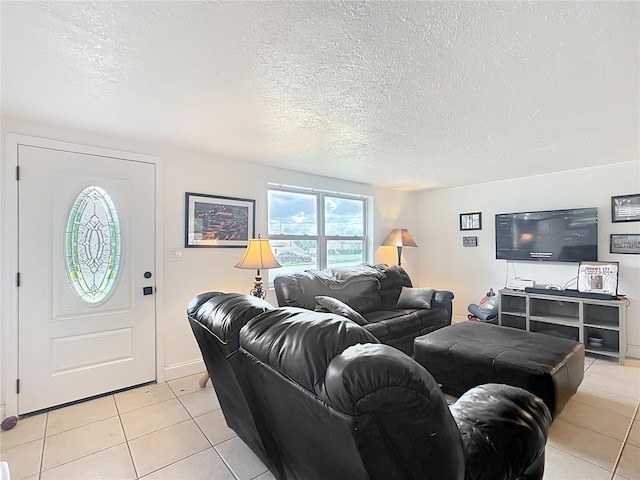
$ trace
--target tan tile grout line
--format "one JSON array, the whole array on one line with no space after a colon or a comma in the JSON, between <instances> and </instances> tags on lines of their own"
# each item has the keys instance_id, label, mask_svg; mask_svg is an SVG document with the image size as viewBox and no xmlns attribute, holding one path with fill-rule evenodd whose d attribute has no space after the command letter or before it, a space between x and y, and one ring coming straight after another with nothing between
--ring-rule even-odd
<instances>
[{"instance_id":1,"label":"tan tile grout line","mask_svg":"<svg viewBox=\"0 0 640 480\"><path fill-rule=\"evenodd\" d=\"M637 417L638 411L640 407L640 402L638 402L635 411L628 428L615 462L610 480L614 480L619 463L623 452L626 445L635 420Z\"/></svg>"},{"instance_id":2,"label":"tan tile grout line","mask_svg":"<svg viewBox=\"0 0 640 480\"><path fill-rule=\"evenodd\" d=\"M131 449L129 440L126 433L122 420L122 415L118 407L118 403L115 398L115 395L111 395L116 409L117 414L123 433L125 439L125 443L127 448L136 479L140 479L139 475L138 470L135 463Z\"/></svg>"},{"instance_id":3,"label":"tan tile grout line","mask_svg":"<svg viewBox=\"0 0 640 480\"><path fill-rule=\"evenodd\" d=\"M43 435L44 433L42 444L42 448L40 456L40 464L38 470L37 477L38 475L38 480L40 480L40 479L42 475L44 463L44 457L45 445L47 438L47 432L49 420L49 412L46 412L46 417L44 426L44 430Z\"/></svg>"},{"instance_id":4,"label":"tan tile grout line","mask_svg":"<svg viewBox=\"0 0 640 480\"><path fill-rule=\"evenodd\" d=\"M220 453L216 447L211 441L202 428L198 423L195 418L188 410L180 398L179 396L178 399L187 412L191 418L195 425L204 436L207 441L211 446L212 450L216 453L222 462L234 478L238 480L237 476L223 456ZM201 389L190 393L194 393L199 391L203 391L206 387L201 387ZM218 445L231 440L230 438L219 443ZM231 429L235 435L232 439L237 437L237 433ZM219 406L217 410L221 410L221 406ZM186 394L182 396L186 396ZM215 394L215 388L214 391Z\"/></svg>"},{"instance_id":5,"label":"tan tile grout line","mask_svg":"<svg viewBox=\"0 0 640 480\"><path fill-rule=\"evenodd\" d=\"M174 390L168 382L164 382L168 387L174 395L174 399L176 399L185 410L189 416L189 419L184 421L191 421L201 432L209 444L211 449L217 454L233 476L237 478L222 456L221 456L202 429L193 416L186 407L181 399L183 397L202 390L196 390L192 392L184 393L180 395ZM134 468L136 479L141 479L137 470L129 444L130 442L125 433L125 439ZM196 455L206 450L207 449L191 454L184 458L171 463L159 469L148 473L145 475L149 475L169 466ZM118 410L118 416L121 421L121 414ZM125 427L122 424L123 432ZM117 408L117 401L116 403L116 410ZM157 403L163 403L163 401ZM124 412L125 414L130 412ZM138 409L134 409L133 411Z\"/></svg>"},{"instance_id":6,"label":"tan tile grout line","mask_svg":"<svg viewBox=\"0 0 640 480\"><path fill-rule=\"evenodd\" d=\"M204 436L209 444L213 450L218 456L223 463L234 478L238 480L238 477L233 470L228 462L221 454L216 447L216 446L230 441L236 438L241 440L233 429L230 430L234 432L234 437L225 440L217 444L213 444L197 421L196 422L196 417L193 417L181 400L180 397L177 397L180 402L183 406L189 415L196 426ZM254 480L258 478L268 472L271 472L268 468L250 480ZM201 387L200 389L190 393L182 395L183 397L197 392L202 391L208 387ZM223 408L219 405L219 409L211 410L214 411L220 410ZM211 383L211 388L213 388L215 395L215 389ZM226 425L226 419L225 422Z\"/></svg>"}]
</instances>

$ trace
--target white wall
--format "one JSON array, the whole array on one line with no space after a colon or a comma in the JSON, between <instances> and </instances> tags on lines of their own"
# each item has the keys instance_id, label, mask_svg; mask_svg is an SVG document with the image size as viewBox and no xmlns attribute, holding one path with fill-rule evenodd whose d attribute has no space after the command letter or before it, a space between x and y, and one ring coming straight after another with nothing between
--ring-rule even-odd
<instances>
[{"instance_id":1,"label":"white wall","mask_svg":"<svg viewBox=\"0 0 640 480\"><path fill-rule=\"evenodd\" d=\"M419 248L404 248L403 265L417 285L451 289L455 293L454 314L465 317L467 304L478 301L489 287L502 288L507 276L506 262L494 259L493 214L513 211L598 206L600 217L600 259L620 261L621 266L619 291L630 298L628 325L632 354L640 357L640 255L609 255L608 250L609 233L640 233L640 223L611 224L609 211L611 195L640 193L640 161L622 163L611 167L593 168L558 174L530 177L476 186L417 193L401 192L206 155L7 119L2 119L2 144L9 132L163 157L163 206L164 282L161 286L164 295L162 332L164 345L165 378L168 379L202 370L201 357L185 316L186 305L196 293L212 290L247 292L252 285L254 272L233 268L242 253L241 249L184 249L184 192L189 191L256 199L256 232L266 235L267 183L272 182L373 196L374 222L373 241L375 262L397 263L396 250L392 247L378 247L391 228L409 228ZM576 265L524 263L515 264L516 273L521 277L534 279L541 283L564 283L575 275ZM462 236L468 234L458 231L459 212L478 212L483 213L483 230L467 233L479 236L478 248L462 248ZM1 335L12 319L7 318L6 298L0 298ZM12 381L0 367L0 408L5 404L4 388ZM0 186L15 180L5 173L5 150L3 146ZM167 251L176 248L182 249L182 260L167 262ZM0 245L9 233L4 214L0 219ZM0 279L12 278L15 272L6 271L5 262L0 264ZM267 300L275 304L275 294L270 290ZM6 205L3 187L0 199ZM5 364L4 347L0 361Z\"/></svg>"},{"instance_id":2,"label":"white wall","mask_svg":"<svg viewBox=\"0 0 640 480\"><path fill-rule=\"evenodd\" d=\"M186 191L256 199L256 232L267 236L267 183L271 182L372 196L374 217L373 250L375 262L396 263L397 253L394 247L378 247L392 228L409 228L420 246L417 194L402 192L262 166L249 163L163 147L130 142L108 137L28 123L11 119L2 119L2 164L0 170L0 186L16 180L6 173L5 136L8 132L113 149L159 156L163 158L163 195L162 216L164 228L164 283L157 287L163 290L162 330L164 349L165 380L203 370L201 356L187 321L185 312L188 302L198 293L213 290L232 292L247 292L252 286L255 272L233 268L241 257L244 250L233 248L184 248L184 195ZM406 248L403 253L403 265L414 279L418 279L418 249ZM0 298L1 332L5 333L13 320L8 317L8 303L6 298ZM11 388L7 373L0 367L0 407L5 405L5 388ZM167 261L167 251L177 248L182 250L181 261ZM0 242L10 234L5 215L0 218L1 231ZM7 270L5 262L0 263L1 278L6 282L16 274ZM4 212L7 201L4 187L0 199L2 206L0 212ZM276 305L274 292L270 290L267 300ZM0 356L1 366L6 364L4 347Z\"/></svg>"},{"instance_id":3,"label":"white wall","mask_svg":"<svg viewBox=\"0 0 640 480\"><path fill-rule=\"evenodd\" d=\"M620 262L619 293L626 295L630 302L627 319L629 354L640 359L640 255L620 254L609 254L610 233L640 233L640 222L611 223L610 204L611 196L640 193L640 161L630 161L603 167L588 168L553 174L533 176L472 186L423 192L419 194L422 244L420 250L420 285L451 289L455 293L454 316L466 316L468 304L478 302L491 286L495 291L504 287L507 279L516 276L534 280L538 283L563 285L577 275L578 263L510 262L495 259L495 237L494 224L495 214L524 211L588 207L599 207L599 260ZM482 231L459 231L459 213L482 212ZM462 236L478 236L478 247L462 247Z\"/></svg>"},{"instance_id":4,"label":"white wall","mask_svg":"<svg viewBox=\"0 0 640 480\"><path fill-rule=\"evenodd\" d=\"M165 250L182 247L184 240L184 191L216 194L256 199L256 232L267 237L267 184L271 182L374 196L374 262L397 263L397 253L393 247L378 248L391 228L402 227L418 232L418 223L416 202L417 194L410 194L327 178L308 175L286 170L204 156L174 152L165 152L165 188L164 192ZM239 249L197 248L183 249L181 262L165 262L165 356L167 368L171 369L200 358L192 333L185 319L185 308L188 301L196 294L212 290L246 292L252 288L255 272L233 268L244 252ZM406 249L404 257L409 274L418 278L416 249ZM271 289L266 299L276 306L275 294Z\"/></svg>"}]
</instances>

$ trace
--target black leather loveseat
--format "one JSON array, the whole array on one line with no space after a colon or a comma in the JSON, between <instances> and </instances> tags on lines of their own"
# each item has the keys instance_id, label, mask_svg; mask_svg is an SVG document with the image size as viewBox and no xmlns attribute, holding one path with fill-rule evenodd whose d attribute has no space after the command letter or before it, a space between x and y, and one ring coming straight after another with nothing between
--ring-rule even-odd
<instances>
[{"instance_id":1,"label":"black leather loveseat","mask_svg":"<svg viewBox=\"0 0 640 480\"><path fill-rule=\"evenodd\" d=\"M350 318L360 324L381 342L397 348L412 356L415 338L451 324L453 293L449 291L421 288L413 288L411 279L402 267L383 264L370 265L364 264L359 266L331 268L319 271L311 270L300 273L278 275L273 281L279 307L290 306L313 310L329 311Z\"/></svg>"},{"instance_id":2,"label":"black leather loveseat","mask_svg":"<svg viewBox=\"0 0 640 480\"><path fill-rule=\"evenodd\" d=\"M519 388L494 384L479 386L467 392L450 407L431 375L410 357L396 349L382 344L364 328L335 314L310 311L292 307L262 310L266 302L241 294L221 294L217 293L200 295L189 305L188 316L218 396L233 391L240 410L220 401L228 425L251 425L238 433L265 462L275 477L281 480L375 479L514 480L542 479L544 467L544 450L551 419L548 409L539 398ZM217 369L229 371L230 375L216 375Z\"/></svg>"}]
</instances>

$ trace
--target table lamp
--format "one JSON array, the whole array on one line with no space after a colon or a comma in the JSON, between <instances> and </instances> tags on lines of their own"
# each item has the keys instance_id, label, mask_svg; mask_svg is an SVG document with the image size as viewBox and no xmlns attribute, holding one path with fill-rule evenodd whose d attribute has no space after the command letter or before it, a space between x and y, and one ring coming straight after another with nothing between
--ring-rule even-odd
<instances>
[{"instance_id":1,"label":"table lamp","mask_svg":"<svg viewBox=\"0 0 640 480\"><path fill-rule=\"evenodd\" d=\"M389 234L382 244L382 246L396 246L398 253L398 266L401 266L401 260L402 248L405 246L414 247L418 247L411 235L407 229L393 229Z\"/></svg>"},{"instance_id":2,"label":"table lamp","mask_svg":"<svg viewBox=\"0 0 640 480\"><path fill-rule=\"evenodd\" d=\"M257 273L255 277L254 286L250 293L252 295L264 299L268 292L262 288L263 283L260 271L262 269L277 268L282 266L276 259L271 249L268 239L262 239L258 234L258 238L249 240L244 256L235 266L236 268L247 269L256 269Z\"/></svg>"}]
</instances>

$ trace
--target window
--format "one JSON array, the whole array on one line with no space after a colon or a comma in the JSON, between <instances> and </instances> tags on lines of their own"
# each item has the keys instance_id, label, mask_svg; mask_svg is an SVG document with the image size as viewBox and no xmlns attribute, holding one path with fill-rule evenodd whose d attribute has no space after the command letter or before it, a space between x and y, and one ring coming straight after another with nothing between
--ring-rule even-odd
<instances>
[{"instance_id":1,"label":"window","mask_svg":"<svg viewBox=\"0 0 640 480\"><path fill-rule=\"evenodd\" d=\"M268 192L268 234L272 249L282 268L271 270L270 274L272 278L279 274L344 265L357 265L370 259L367 250L367 197L282 186L271 186Z\"/></svg>"},{"instance_id":2,"label":"window","mask_svg":"<svg viewBox=\"0 0 640 480\"><path fill-rule=\"evenodd\" d=\"M120 226L116 209L108 193L98 186L91 186L84 189L78 196L73 205L67 222L66 235L66 256L67 270L72 288L81 300L91 304L98 304L105 301L115 285L118 275L120 260Z\"/></svg>"}]
</instances>

